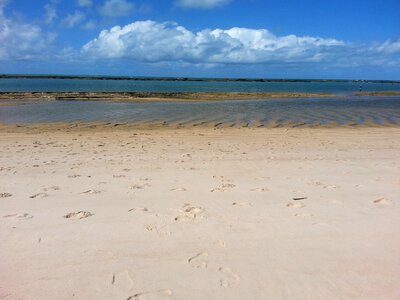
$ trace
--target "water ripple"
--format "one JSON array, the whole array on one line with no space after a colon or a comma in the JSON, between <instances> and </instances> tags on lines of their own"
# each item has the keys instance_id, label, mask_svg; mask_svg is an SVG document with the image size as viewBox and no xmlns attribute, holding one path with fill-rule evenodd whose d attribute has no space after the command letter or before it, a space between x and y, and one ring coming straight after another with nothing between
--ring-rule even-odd
<instances>
[{"instance_id":1,"label":"water ripple","mask_svg":"<svg viewBox=\"0 0 400 300\"><path fill-rule=\"evenodd\" d=\"M277 127L334 126L366 126L370 125L385 126L400 125L400 97L387 98L383 97L353 98L349 97L345 99L307 99L285 100L230 101L199 103L116 103L73 101L62 101L0 107L0 123L9 124L28 123L69 122L107 122L172 126L208 126L227 127L231 126L260 127Z\"/></svg>"}]
</instances>

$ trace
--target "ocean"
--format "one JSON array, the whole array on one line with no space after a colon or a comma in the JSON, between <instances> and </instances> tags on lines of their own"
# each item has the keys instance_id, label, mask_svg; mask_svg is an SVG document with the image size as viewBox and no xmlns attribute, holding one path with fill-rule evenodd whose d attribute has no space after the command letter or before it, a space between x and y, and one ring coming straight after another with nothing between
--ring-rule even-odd
<instances>
[{"instance_id":1,"label":"ocean","mask_svg":"<svg viewBox=\"0 0 400 300\"><path fill-rule=\"evenodd\" d=\"M338 98L288 99L229 101L217 101L190 103L163 102L159 103L126 103L71 101L25 102L19 105L0 105L0 124L23 124L61 122L99 122L185 126L198 126L202 125L219 126L276 127L291 126L295 127L306 126L400 126L400 97L358 97L351 95L358 91L360 83L353 82L214 82L148 81L108 80L36 79L0 79L0 92L50 92L71 91L112 92L135 91L170 92L318 92L342 95ZM362 83L363 91L400 91L400 84L376 83Z\"/></svg>"},{"instance_id":2,"label":"ocean","mask_svg":"<svg viewBox=\"0 0 400 300\"><path fill-rule=\"evenodd\" d=\"M136 80L92 80L70 79L11 79L0 78L0 92L141 92L139 91L148 92L294 92L317 93L329 93L343 95L349 95L353 93L358 92L361 85L363 91L400 91L400 83L395 83L355 82L351 81L341 82L334 81L328 82L254 82L230 81L226 82L206 81L188 81Z\"/></svg>"}]
</instances>

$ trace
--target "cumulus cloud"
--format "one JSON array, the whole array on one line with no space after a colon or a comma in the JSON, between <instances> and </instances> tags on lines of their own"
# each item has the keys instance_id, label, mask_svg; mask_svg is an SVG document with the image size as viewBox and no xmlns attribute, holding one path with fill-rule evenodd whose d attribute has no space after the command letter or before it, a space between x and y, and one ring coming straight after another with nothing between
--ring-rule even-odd
<instances>
[{"instance_id":1,"label":"cumulus cloud","mask_svg":"<svg viewBox=\"0 0 400 300\"><path fill-rule=\"evenodd\" d=\"M228 4L231 0L176 0L175 3L178 6L186 8L203 9L211 9L216 7L220 7Z\"/></svg>"},{"instance_id":2,"label":"cumulus cloud","mask_svg":"<svg viewBox=\"0 0 400 300\"><path fill-rule=\"evenodd\" d=\"M78 0L76 1L78 6L83 7L91 7L93 4L92 0Z\"/></svg>"},{"instance_id":3,"label":"cumulus cloud","mask_svg":"<svg viewBox=\"0 0 400 300\"><path fill-rule=\"evenodd\" d=\"M21 59L30 59L42 55L48 48L53 41L56 35L43 32L39 26L14 20L4 15L4 8L6 4L6 1L0 0L0 60Z\"/></svg>"},{"instance_id":4,"label":"cumulus cloud","mask_svg":"<svg viewBox=\"0 0 400 300\"><path fill-rule=\"evenodd\" d=\"M106 0L99 10L100 14L103 16L112 18L126 16L132 13L135 7L134 4L125 0Z\"/></svg>"},{"instance_id":5,"label":"cumulus cloud","mask_svg":"<svg viewBox=\"0 0 400 300\"><path fill-rule=\"evenodd\" d=\"M83 52L89 54L93 57L114 59L125 58L143 62L179 61L189 63L208 63L215 64L286 62L316 62L329 59L333 50L345 46L345 42L334 39L326 39L315 37L301 37L293 35L278 37L266 29L233 28L225 30L221 29L205 30L193 32L175 23L159 23L152 21L139 21L123 27L117 26L107 30L103 30L97 38L84 45Z\"/></svg>"},{"instance_id":6,"label":"cumulus cloud","mask_svg":"<svg viewBox=\"0 0 400 300\"><path fill-rule=\"evenodd\" d=\"M75 11L73 14L69 14L62 20L61 24L63 27L72 28L78 25L84 21L86 17L84 16L86 15L79 11Z\"/></svg>"}]
</instances>

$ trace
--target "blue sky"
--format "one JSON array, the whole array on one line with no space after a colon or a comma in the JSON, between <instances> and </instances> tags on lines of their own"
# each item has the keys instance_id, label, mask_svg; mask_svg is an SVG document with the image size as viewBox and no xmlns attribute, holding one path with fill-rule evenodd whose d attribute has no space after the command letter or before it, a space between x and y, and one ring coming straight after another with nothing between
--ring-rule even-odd
<instances>
[{"instance_id":1,"label":"blue sky","mask_svg":"<svg viewBox=\"0 0 400 300\"><path fill-rule=\"evenodd\" d=\"M293 0L270 1L254 0L80 0L0 0L0 73L117 75L144 76L244 77L281 78L400 79L400 0L363 1Z\"/></svg>"}]
</instances>

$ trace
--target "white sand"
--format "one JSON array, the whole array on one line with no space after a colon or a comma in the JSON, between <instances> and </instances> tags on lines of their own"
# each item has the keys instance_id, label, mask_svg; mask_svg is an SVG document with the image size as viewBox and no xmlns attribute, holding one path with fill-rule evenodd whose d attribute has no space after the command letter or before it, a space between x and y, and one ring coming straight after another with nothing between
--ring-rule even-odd
<instances>
[{"instance_id":1,"label":"white sand","mask_svg":"<svg viewBox=\"0 0 400 300\"><path fill-rule=\"evenodd\" d=\"M147 130L91 128L68 132L52 130L40 131L2 127L0 133L0 299L383 299L400 299L400 130L395 128L329 129L211 129Z\"/></svg>"}]
</instances>

